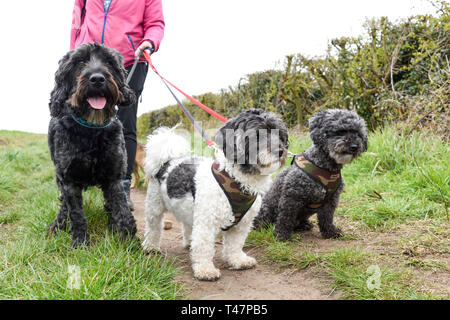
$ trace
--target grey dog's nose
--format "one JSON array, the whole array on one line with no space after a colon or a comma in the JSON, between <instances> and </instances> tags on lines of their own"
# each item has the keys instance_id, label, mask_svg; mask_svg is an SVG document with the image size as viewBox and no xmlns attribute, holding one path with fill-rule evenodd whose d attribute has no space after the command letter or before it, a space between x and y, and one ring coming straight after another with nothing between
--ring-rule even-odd
<instances>
[{"instance_id":1,"label":"grey dog's nose","mask_svg":"<svg viewBox=\"0 0 450 320\"><path fill-rule=\"evenodd\" d=\"M93 73L89 78L89 82L94 85L96 86L100 86L104 84L106 80L104 76L102 74L98 73Z\"/></svg>"},{"instance_id":2,"label":"grey dog's nose","mask_svg":"<svg viewBox=\"0 0 450 320\"><path fill-rule=\"evenodd\" d=\"M354 153L355 152L358 150L358 146L355 144L350 145L350 149L349 147L350 152Z\"/></svg>"}]
</instances>

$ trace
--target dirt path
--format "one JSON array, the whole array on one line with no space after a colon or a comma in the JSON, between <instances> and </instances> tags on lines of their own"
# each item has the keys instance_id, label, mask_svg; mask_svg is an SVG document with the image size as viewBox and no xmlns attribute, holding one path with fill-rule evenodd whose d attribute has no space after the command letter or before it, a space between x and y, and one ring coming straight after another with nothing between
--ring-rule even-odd
<instances>
[{"instance_id":1,"label":"dirt path","mask_svg":"<svg viewBox=\"0 0 450 320\"><path fill-rule=\"evenodd\" d=\"M173 221L173 229L164 230L161 248L168 256L176 257L180 263L183 273L176 278L189 290L188 294L189 298L196 299L263 300L281 299L285 300L318 299L337 299L336 294L328 295L324 286L307 271L295 272L290 271L278 272L273 267L259 263L256 268L250 270L238 271L227 270L220 257L221 253L221 246L219 238L216 244L216 255L214 263L221 271L221 278L216 282L204 282L195 280L191 270L188 251L182 248L181 227L172 214L167 214L165 218ZM138 229L138 235L142 238L145 226L145 215L144 211L145 191L133 189L131 195L135 208L134 215L137 221ZM257 250L247 250L247 252L258 260Z\"/></svg>"}]
</instances>

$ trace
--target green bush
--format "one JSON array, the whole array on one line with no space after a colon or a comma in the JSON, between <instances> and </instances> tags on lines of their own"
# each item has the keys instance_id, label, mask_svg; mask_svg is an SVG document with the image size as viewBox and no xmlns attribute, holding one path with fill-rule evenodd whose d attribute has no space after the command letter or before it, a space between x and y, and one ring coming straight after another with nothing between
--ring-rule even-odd
<instances>
[{"instance_id":1,"label":"green bush","mask_svg":"<svg viewBox=\"0 0 450 320\"><path fill-rule=\"evenodd\" d=\"M450 67L449 61L450 45L450 5L444 1L434 1L438 9L436 15L419 15L410 17L394 23L385 18L366 20L364 33L357 37L342 37L331 41L325 54L318 57L309 57L299 54L286 56L282 70L270 70L250 74L240 80L237 85L221 90L219 94L209 93L198 96L197 99L227 117L231 117L246 109L255 107L278 113L289 127L305 125L310 115L320 108L345 108L354 110L366 120L370 128L374 129L384 124L400 120L409 123L411 127L417 124L432 126L445 135L449 135ZM142 115L139 124L140 136L144 136L157 127L163 125L171 126L181 121L186 128L191 125L176 104L171 106ZM211 116L189 102L185 104L198 121L210 124Z\"/></svg>"}]
</instances>

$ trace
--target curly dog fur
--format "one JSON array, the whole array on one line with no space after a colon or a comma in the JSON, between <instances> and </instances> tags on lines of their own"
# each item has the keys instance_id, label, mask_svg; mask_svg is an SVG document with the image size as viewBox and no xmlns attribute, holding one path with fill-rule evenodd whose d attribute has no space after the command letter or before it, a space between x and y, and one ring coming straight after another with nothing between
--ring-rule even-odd
<instances>
[{"instance_id":1,"label":"curly dog fur","mask_svg":"<svg viewBox=\"0 0 450 320\"><path fill-rule=\"evenodd\" d=\"M146 174L150 177L146 202L146 227L143 245L145 250L159 250L161 234L163 227L163 216L166 211L172 212L183 225L183 246L190 249L194 277L200 280L217 280L220 276L220 271L212 264L215 251L215 237L223 231L223 258L231 269L245 269L254 267L257 261L244 253L242 249L254 218L258 213L261 202L261 194L270 188L270 174L274 173L284 164L287 153L288 137L286 128L280 119L273 114L254 109L242 113L228 121L217 133L215 139L217 144L216 159L224 170L244 187L247 192L258 196L248 211L238 223L225 231L235 220L231 206L225 194L213 176L211 169L214 159L191 156L190 144L181 136L174 133L173 129L160 128L147 138Z\"/></svg>"},{"instance_id":2,"label":"curly dog fur","mask_svg":"<svg viewBox=\"0 0 450 320\"><path fill-rule=\"evenodd\" d=\"M275 223L275 234L278 239L283 241L289 239L293 231L309 230L314 226L307 220L312 214L317 213L319 228L323 238L332 238L339 237L343 232L333 224L334 211L338 205L340 195L344 187L344 180L330 199L325 199L326 193L324 186L320 184L294 165L285 169L276 177L270 190L264 197L259 214L255 221L255 227L260 228L266 223ZM368 149L368 139L365 121L355 113L347 110L334 109L321 111L314 114L309 121L310 136L313 143L303 154L318 167L331 171L340 171L344 164L349 163ZM319 209L311 209L309 205L324 202Z\"/></svg>"},{"instance_id":3,"label":"curly dog fur","mask_svg":"<svg viewBox=\"0 0 450 320\"><path fill-rule=\"evenodd\" d=\"M65 230L69 219L72 233L72 246L76 247L89 242L86 219L83 210L82 191L89 186L98 186L102 189L105 200L105 209L109 215L109 230L120 232L124 238L134 236L136 231L135 221L129 210L121 181L125 177L126 163L126 153L122 126L119 120L114 117L116 104L122 107L130 106L136 99L133 91L125 84L126 72L123 66L123 58L117 51L96 43L82 45L76 49L69 52L59 61L59 68L55 75L55 86L51 94L50 105L51 118L48 133L48 143L55 170L56 182L59 188L61 205L57 218L49 225L49 232L55 232L61 229Z\"/></svg>"}]
</instances>

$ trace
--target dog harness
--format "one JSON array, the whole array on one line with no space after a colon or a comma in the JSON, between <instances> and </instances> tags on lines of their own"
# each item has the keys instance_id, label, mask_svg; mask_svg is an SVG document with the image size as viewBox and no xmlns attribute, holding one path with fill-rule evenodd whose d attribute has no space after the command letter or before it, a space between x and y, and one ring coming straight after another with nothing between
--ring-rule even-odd
<instances>
[{"instance_id":1,"label":"dog harness","mask_svg":"<svg viewBox=\"0 0 450 320\"><path fill-rule=\"evenodd\" d=\"M294 164L301 170L314 180L323 186L327 192L326 196L322 202L308 205L308 207L312 209L316 209L322 207L327 200L331 198L341 184L342 179L340 171L329 171L325 169L321 168L317 166L311 161L307 159L303 152L299 154L295 155L291 164Z\"/></svg>"},{"instance_id":2,"label":"dog harness","mask_svg":"<svg viewBox=\"0 0 450 320\"><path fill-rule=\"evenodd\" d=\"M216 161L214 161L211 168L213 175L226 196L231 206L234 218L234 222L229 226L225 228L222 228L223 232L228 230L240 222L250 208L253 204L257 197L257 195L253 195L245 191L240 183L233 178L224 170L219 171L219 163Z\"/></svg>"}]
</instances>

